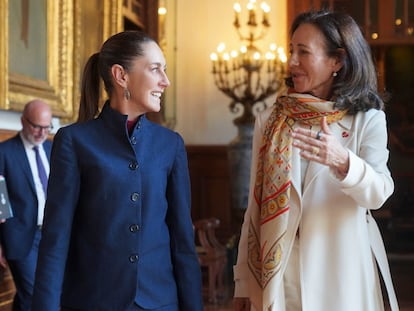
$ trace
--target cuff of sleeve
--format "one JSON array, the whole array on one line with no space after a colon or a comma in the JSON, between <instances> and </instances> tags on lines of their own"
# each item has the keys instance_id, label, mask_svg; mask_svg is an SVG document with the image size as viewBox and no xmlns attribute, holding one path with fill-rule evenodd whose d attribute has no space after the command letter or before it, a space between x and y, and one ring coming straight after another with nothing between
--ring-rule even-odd
<instances>
[{"instance_id":1,"label":"cuff of sleeve","mask_svg":"<svg viewBox=\"0 0 414 311\"><path fill-rule=\"evenodd\" d=\"M242 269L236 265L236 266L233 267L234 276L235 288L234 297L248 297L248 285L246 280L240 278L241 272Z\"/></svg>"},{"instance_id":2,"label":"cuff of sleeve","mask_svg":"<svg viewBox=\"0 0 414 311\"><path fill-rule=\"evenodd\" d=\"M365 167L364 166L364 162L354 153L349 150L348 149L349 159L349 169L347 175L342 179L338 176L335 174L334 170L331 170L332 174L336 179L340 181L344 188L352 187L359 183L361 179L364 174Z\"/></svg>"}]
</instances>

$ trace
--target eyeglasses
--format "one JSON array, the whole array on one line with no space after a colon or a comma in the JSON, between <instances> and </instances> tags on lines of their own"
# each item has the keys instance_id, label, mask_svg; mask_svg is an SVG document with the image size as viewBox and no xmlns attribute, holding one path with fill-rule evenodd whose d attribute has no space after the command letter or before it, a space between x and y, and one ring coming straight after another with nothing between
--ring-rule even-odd
<instances>
[{"instance_id":1,"label":"eyeglasses","mask_svg":"<svg viewBox=\"0 0 414 311\"><path fill-rule=\"evenodd\" d=\"M53 130L53 125L51 124L47 126L43 126L36 124L32 122L27 118L25 116L25 119L33 129L37 131L41 131L46 130L44 131L49 131Z\"/></svg>"}]
</instances>

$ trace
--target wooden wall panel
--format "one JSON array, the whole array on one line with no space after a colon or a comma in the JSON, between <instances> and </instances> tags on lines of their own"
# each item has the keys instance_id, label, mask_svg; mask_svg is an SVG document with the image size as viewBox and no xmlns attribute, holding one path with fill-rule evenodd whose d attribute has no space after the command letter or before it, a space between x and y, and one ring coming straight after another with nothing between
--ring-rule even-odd
<instances>
[{"instance_id":1,"label":"wooden wall panel","mask_svg":"<svg viewBox=\"0 0 414 311\"><path fill-rule=\"evenodd\" d=\"M8 311L12 310L13 299L15 294L15 288L13 280L9 269L0 268L0 311Z\"/></svg>"},{"instance_id":2,"label":"wooden wall panel","mask_svg":"<svg viewBox=\"0 0 414 311\"><path fill-rule=\"evenodd\" d=\"M0 142L5 140L15 135L16 135L17 131L4 129L0 129Z\"/></svg>"},{"instance_id":3,"label":"wooden wall panel","mask_svg":"<svg viewBox=\"0 0 414 311\"><path fill-rule=\"evenodd\" d=\"M218 236L221 242L226 242L228 238L239 231L238 224L233 215L231 204L231 196L230 181L226 145L192 145L187 147L188 158L191 182L192 190L192 212L193 220L197 220L202 218L217 217L221 222L220 230L218 232Z\"/></svg>"}]
</instances>

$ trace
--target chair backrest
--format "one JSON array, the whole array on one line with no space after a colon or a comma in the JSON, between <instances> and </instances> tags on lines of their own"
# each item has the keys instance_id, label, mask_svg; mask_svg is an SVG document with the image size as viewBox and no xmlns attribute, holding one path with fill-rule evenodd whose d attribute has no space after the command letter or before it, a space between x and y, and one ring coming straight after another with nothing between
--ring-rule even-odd
<instances>
[{"instance_id":1,"label":"chair backrest","mask_svg":"<svg viewBox=\"0 0 414 311\"><path fill-rule=\"evenodd\" d=\"M201 219L194 222L194 227L196 235L196 245L201 246L206 254L215 255L219 253L225 252L225 247L218 240L216 236L216 230L220 225L220 220L216 218L212 217L211 218Z\"/></svg>"}]
</instances>

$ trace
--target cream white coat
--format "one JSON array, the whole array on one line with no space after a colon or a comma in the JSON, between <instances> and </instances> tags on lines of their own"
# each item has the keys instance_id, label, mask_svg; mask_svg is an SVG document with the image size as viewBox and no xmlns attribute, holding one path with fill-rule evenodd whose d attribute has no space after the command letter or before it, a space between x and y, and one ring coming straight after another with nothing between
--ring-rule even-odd
<instances>
[{"instance_id":1,"label":"cream white coat","mask_svg":"<svg viewBox=\"0 0 414 311\"><path fill-rule=\"evenodd\" d=\"M348 174L343 180L338 180L328 167L314 162L309 163L302 185L301 174L301 161L298 148L294 148L292 158L292 179L291 204L286 249L291 249L297 230L300 232L299 245L300 277L303 311L379 311L384 309L377 267L371 249L367 221L367 211L380 208L393 191L394 185L387 164L388 159L386 119L383 111L371 109L367 112L345 117L340 122L330 125L330 129L350 154L350 166ZM254 133L249 206L246 211L242 228L237 263L234 268L235 290L235 297L246 297L262 294L250 292L246 279L248 274L247 257L247 236L254 178L256 171L258 150L266 123L272 109L269 108L257 116ZM278 291L272 310L285 311L285 303L283 299L283 291ZM286 268L287 258L282 261L282 272Z\"/></svg>"}]
</instances>

